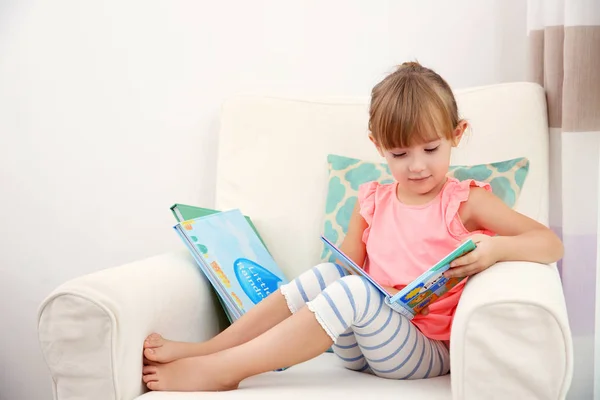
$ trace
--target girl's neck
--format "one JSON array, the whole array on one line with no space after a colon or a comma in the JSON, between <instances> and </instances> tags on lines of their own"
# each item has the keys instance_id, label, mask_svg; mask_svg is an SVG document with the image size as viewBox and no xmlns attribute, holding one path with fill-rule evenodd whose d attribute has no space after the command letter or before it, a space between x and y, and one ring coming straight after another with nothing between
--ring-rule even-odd
<instances>
[{"instance_id":1,"label":"girl's neck","mask_svg":"<svg viewBox=\"0 0 600 400\"><path fill-rule=\"evenodd\" d=\"M399 202L404 205L411 206L422 206L427 205L437 198L440 193L448 180L447 176L437 185L430 191L426 193L422 194L418 194L406 192L401 191L399 184L396 184L396 197Z\"/></svg>"}]
</instances>

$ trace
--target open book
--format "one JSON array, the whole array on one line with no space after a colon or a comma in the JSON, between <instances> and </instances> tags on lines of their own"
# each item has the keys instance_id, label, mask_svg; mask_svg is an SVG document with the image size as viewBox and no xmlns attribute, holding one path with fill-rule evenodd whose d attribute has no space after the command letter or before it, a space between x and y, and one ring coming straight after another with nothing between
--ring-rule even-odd
<instances>
[{"instance_id":1,"label":"open book","mask_svg":"<svg viewBox=\"0 0 600 400\"><path fill-rule=\"evenodd\" d=\"M464 279L463 277L457 278L447 278L442 274L449 269L449 264L455 259L477 248L475 244L470 238L445 257L410 283L400 291L393 296L324 236L321 239L348 271L353 274L357 274L362 276L369 280L372 284L384 294L386 303L394 310L411 319L424 308L434 302L457 284Z\"/></svg>"}]
</instances>

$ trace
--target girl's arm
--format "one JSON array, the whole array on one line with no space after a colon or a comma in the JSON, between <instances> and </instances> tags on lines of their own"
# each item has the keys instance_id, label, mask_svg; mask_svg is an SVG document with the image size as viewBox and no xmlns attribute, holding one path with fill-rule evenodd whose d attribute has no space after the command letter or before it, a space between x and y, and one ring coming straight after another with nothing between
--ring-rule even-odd
<instances>
[{"instance_id":1,"label":"girl's arm","mask_svg":"<svg viewBox=\"0 0 600 400\"><path fill-rule=\"evenodd\" d=\"M358 202L357 202L354 208L349 222L348 231L340 247L340 250L356 263L358 266L363 267L366 257L366 246L362 240L363 233L367 227L367 223L361 215L359 211L360 209Z\"/></svg>"},{"instance_id":2,"label":"girl's arm","mask_svg":"<svg viewBox=\"0 0 600 400\"><path fill-rule=\"evenodd\" d=\"M465 276L474 274L500 261L527 261L543 263L553 263L563 256L563 245L559 238L547 227L528 217L515 211L506 205L495 195L481 188L472 188L468 199L460 209L461 218L469 230L484 229L495 232L498 236L490 237L483 235L477 235L475 241L479 243L477 249L453 262L450 271L446 276Z\"/></svg>"}]
</instances>

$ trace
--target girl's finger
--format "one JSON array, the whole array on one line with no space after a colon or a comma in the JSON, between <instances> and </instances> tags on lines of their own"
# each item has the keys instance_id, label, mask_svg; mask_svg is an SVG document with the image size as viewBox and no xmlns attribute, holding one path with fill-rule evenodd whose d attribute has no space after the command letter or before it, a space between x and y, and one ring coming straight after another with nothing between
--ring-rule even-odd
<instances>
[{"instance_id":1,"label":"girl's finger","mask_svg":"<svg viewBox=\"0 0 600 400\"><path fill-rule=\"evenodd\" d=\"M450 268L455 268L461 266L467 265L477 261L479 254L476 249L469 253L456 259L450 264Z\"/></svg>"},{"instance_id":2,"label":"girl's finger","mask_svg":"<svg viewBox=\"0 0 600 400\"><path fill-rule=\"evenodd\" d=\"M469 264L470 263L468 259L466 259L467 255L465 255L456 259L450 263L450 268L455 268L460 266Z\"/></svg>"},{"instance_id":3,"label":"girl's finger","mask_svg":"<svg viewBox=\"0 0 600 400\"><path fill-rule=\"evenodd\" d=\"M459 277L464 277L469 276L477 272L478 272L479 266L477 263L472 263L463 266L451 269L445 272L444 275L446 278Z\"/></svg>"}]
</instances>

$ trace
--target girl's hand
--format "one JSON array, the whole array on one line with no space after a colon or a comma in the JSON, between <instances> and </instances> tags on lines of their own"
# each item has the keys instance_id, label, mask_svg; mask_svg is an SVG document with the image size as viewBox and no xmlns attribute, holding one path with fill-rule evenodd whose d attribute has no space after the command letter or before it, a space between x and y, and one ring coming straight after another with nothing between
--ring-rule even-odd
<instances>
[{"instance_id":1,"label":"girl's hand","mask_svg":"<svg viewBox=\"0 0 600 400\"><path fill-rule=\"evenodd\" d=\"M499 250L494 237L482 234L476 234L470 237L478 247L476 249L453 261L450 265L450 269L443 274L448 278L453 277L464 277L473 275L486 269L497 262L499 259Z\"/></svg>"}]
</instances>

